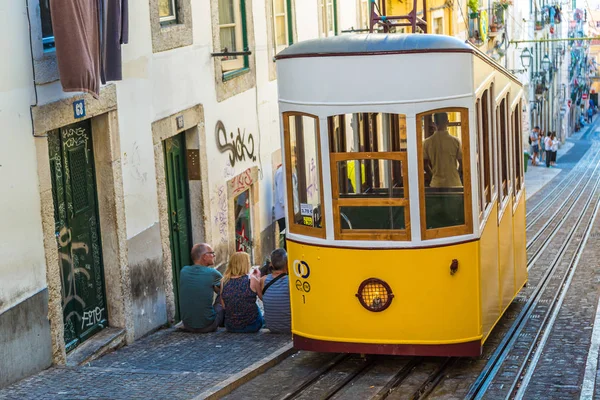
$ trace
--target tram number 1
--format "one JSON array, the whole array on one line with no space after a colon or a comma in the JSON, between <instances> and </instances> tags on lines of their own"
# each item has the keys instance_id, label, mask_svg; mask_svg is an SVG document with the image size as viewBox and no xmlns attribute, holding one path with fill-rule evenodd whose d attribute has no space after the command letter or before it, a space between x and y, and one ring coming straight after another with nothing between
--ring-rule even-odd
<instances>
[{"instance_id":1,"label":"tram number 1","mask_svg":"<svg viewBox=\"0 0 600 400\"><path fill-rule=\"evenodd\" d=\"M295 283L295 287L298 291L302 292L302 296L303 304L306 304L306 298L305 293L309 293L311 289L311 287L308 281L302 281L298 278Z\"/></svg>"}]
</instances>

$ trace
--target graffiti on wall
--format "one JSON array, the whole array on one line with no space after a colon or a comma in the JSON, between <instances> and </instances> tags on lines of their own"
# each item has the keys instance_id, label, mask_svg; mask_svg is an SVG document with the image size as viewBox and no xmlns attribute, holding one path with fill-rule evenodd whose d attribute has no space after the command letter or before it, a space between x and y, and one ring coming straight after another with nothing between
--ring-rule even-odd
<instances>
[{"instance_id":1,"label":"graffiti on wall","mask_svg":"<svg viewBox=\"0 0 600 400\"><path fill-rule=\"evenodd\" d=\"M228 134L222 121L217 121L215 132L217 141L217 147L220 152L228 154L231 167L235 167L235 163L239 161L244 161L248 159L254 162L256 161L255 146L254 136L250 133L246 134L245 128L243 131L238 127L236 136L232 131Z\"/></svg>"},{"instance_id":2,"label":"graffiti on wall","mask_svg":"<svg viewBox=\"0 0 600 400\"><path fill-rule=\"evenodd\" d=\"M63 272L66 268L66 276L61 273L62 289L62 296L63 312L69 310L65 317L65 328L73 335L75 334L72 317L75 316L81 323L81 330L93 325L99 322L105 318L105 308L97 307L93 310L87 311L83 311L87 305L83 295L78 292L78 281L82 289L87 289L95 287L91 280L94 279L99 298L103 297L101 283L101 278L98 270L93 278L90 273L91 265L85 263L86 256L90 254L90 248L86 242L73 241L71 228L63 226L57 234L57 239L58 245L62 248L68 248L69 252L58 252L63 266ZM99 257L99 250L96 245L93 245L92 253L94 257ZM95 223L95 218L93 218L94 222L90 221L92 228Z\"/></svg>"},{"instance_id":3,"label":"graffiti on wall","mask_svg":"<svg viewBox=\"0 0 600 400\"><path fill-rule=\"evenodd\" d=\"M217 189L217 202L218 206L217 213L214 218L214 222L218 229L220 236L220 242L223 244L227 244L228 240L228 216L227 195L225 186L219 186Z\"/></svg>"},{"instance_id":4,"label":"graffiti on wall","mask_svg":"<svg viewBox=\"0 0 600 400\"><path fill-rule=\"evenodd\" d=\"M251 171L252 170L248 169L236 177L232 179L232 196L236 196L241 193L250 188L254 182L251 175Z\"/></svg>"}]
</instances>

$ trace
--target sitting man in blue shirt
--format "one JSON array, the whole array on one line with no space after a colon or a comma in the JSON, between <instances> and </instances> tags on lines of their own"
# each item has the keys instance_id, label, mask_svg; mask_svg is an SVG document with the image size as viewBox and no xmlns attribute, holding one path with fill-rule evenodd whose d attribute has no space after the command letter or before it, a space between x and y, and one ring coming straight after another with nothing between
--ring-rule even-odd
<instances>
[{"instance_id":1,"label":"sitting man in blue shirt","mask_svg":"<svg viewBox=\"0 0 600 400\"><path fill-rule=\"evenodd\" d=\"M215 253L210 245L203 243L194 245L191 251L191 257L194 265L182 268L180 275L179 299L181 319L185 330L190 332L199 333L214 332L223 323L224 311L218 296L213 306L214 293L219 294L222 275L212 267L215 263Z\"/></svg>"}]
</instances>

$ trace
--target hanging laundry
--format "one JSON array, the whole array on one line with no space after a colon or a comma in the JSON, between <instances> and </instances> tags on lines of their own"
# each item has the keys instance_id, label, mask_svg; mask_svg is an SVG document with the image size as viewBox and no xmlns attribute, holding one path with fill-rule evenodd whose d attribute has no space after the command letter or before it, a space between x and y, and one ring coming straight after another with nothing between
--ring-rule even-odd
<instances>
[{"instance_id":1,"label":"hanging laundry","mask_svg":"<svg viewBox=\"0 0 600 400\"><path fill-rule=\"evenodd\" d=\"M52 18L52 24L55 41L58 66L61 84L65 92L86 92L92 94L95 98L99 98L100 80L100 57L99 14L98 4L96 0L81 0L77 1L63 0L50 1L50 7Z\"/></svg>"},{"instance_id":2,"label":"hanging laundry","mask_svg":"<svg viewBox=\"0 0 600 400\"><path fill-rule=\"evenodd\" d=\"M103 4L102 32L101 51L102 58L101 63L101 82L122 80L122 44L128 44L128 0L101 0Z\"/></svg>"}]
</instances>

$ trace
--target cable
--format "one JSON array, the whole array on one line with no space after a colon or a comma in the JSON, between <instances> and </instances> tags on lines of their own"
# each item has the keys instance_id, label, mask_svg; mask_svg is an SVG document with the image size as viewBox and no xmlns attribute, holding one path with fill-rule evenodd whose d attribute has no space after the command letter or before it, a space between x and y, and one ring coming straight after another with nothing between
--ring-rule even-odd
<instances>
[{"instance_id":1,"label":"cable","mask_svg":"<svg viewBox=\"0 0 600 400\"><path fill-rule=\"evenodd\" d=\"M32 67L33 83L35 98L35 103L30 105L30 114L32 129L32 135L35 136L35 126L33 114L33 107L36 107L38 104L38 95L36 78L34 57L32 37L31 21L29 4L27 0L23 0L25 1L26 12L28 21L29 35L29 40L31 59Z\"/></svg>"},{"instance_id":2,"label":"cable","mask_svg":"<svg viewBox=\"0 0 600 400\"><path fill-rule=\"evenodd\" d=\"M461 4L460 0L456 0L458 1L459 8L464 22L466 26L469 38L471 37L471 33L469 23L465 16L463 12L462 4Z\"/></svg>"}]
</instances>

